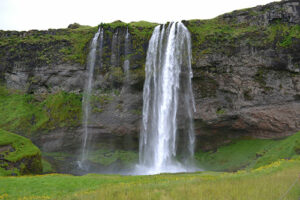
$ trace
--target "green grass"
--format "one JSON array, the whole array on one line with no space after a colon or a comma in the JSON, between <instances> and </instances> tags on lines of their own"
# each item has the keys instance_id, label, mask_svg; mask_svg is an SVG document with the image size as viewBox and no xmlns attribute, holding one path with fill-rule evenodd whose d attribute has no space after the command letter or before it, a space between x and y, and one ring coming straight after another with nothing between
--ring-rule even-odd
<instances>
[{"instance_id":1,"label":"green grass","mask_svg":"<svg viewBox=\"0 0 300 200\"><path fill-rule=\"evenodd\" d=\"M300 25L295 25L293 26L286 24L278 22L278 23L272 25L267 28L268 37L268 41L273 42L275 41L277 46L281 47L286 48L290 47L292 45L293 39L300 39Z\"/></svg>"},{"instance_id":2,"label":"green grass","mask_svg":"<svg viewBox=\"0 0 300 200\"><path fill-rule=\"evenodd\" d=\"M99 163L99 164L108 166L109 165L113 164L114 162L119 161L121 162L123 166L128 166L133 163L137 163L138 159L138 153L133 151L116 150L104 149L100 149L96 151L90 151L89 154L88 160L95 163Z\"/></svg>"},{"instance_id":3,"label":"green grass","mask_svg":"<svg viewBox=\"0 0 300 200\"><path fill-rule=\"evenodd\" d=\"M28 136L39 131L40 132L46 132L53 129L63 127L75 127L79 125L81 121L81 95L73 94L74 93L59 92L55 94L50 94L41 98L41 96L36 96L15 91L10 91L3 87L0 87L0 127L11 132L20 133Z\"/></svg>"},{"instance_id":4,"label":"green grass","mask_svg":"<svg viewBox=\"0 0 300 200\"><path fill-rule=\"evenodd\" d=\"M268 166L262 167L258 169L249 171L240 171L235 173L202 172L187 174L166 174L147 176L100 175L92 174L81 176L60 175L56 174L37 176L9 177L0 177L0 198L5 195L5 199L33 199L37 200L44 199L81 199L85 200L90 199L178 199L196 199L211 200L216 199L221 200L236 199L241 200L248 199L252 200L261 199L266 200L277 199L286 192L291 184L298 179L300 170L300 160L294 160L288 161L278 161ZM300 192L298 182L291 190L284 199L294 200L298 199Z\"/></svg>"},{"instance_id":5,"label":"green grass","mask_svg":"<svg viewBox=\"0 0 300 200\"><path fill-rule=\"evenodd\" d=\"M42 158L43 173L43 174L50 173L54 173L55 171L51 165L47 160L43 159Z\"/></svg>"},{"instance_id":6,"label":"green grass","mask_svg":"<svg viewBox=\"0 0 300 200\"><path fill-rule=\"evenodd\" d=\"M34 145L32 143L29 139L23 137L0 129L0 147L8 147L9 149L0 152L1 159L0 166L0 176L8 176L13 174L16 175L34 173L40 173L42 168L41 159L40 161L41 154L40 150Z\"/></svg>"},{"instance_id":7,"label":"green grass","mask_svg":"<svg viewBox=\"0 0 300 200\"><path fill-rule=\"evenodd\" d=\"M198 161L202 167L207 170L226 171L235 171L242 168L257 168L274 162L279 159L290 159L298 155L297 151L300 147L300 132L299 132L291 136L281 140L261 139L249 139L239 140L235 141L230 144L222 146L215 151L205 152L200 151L196 152L195 156Z\"/></svg>"},{"instance_id":8,"label":"green grass","mask_svg":"<svg viewBox=\"0 0 300 200\"><path fill-rule=\"evenodd\" d=\"M136 21L138 22L133 22L129 23L129 26L136 27L153 28L158 25L157 23L153 23L145 21Z\"/></svg>"},{"instance_id":9,"label":"green grass","mask_svg":"<svg viewBox=\"0 0 300 200\"><path fill-rule=\"evenodd\" d=\"M243 23L236 23L233 18L231 21L224 21L222 17L218 17L210 20L191 20L187 21L187 27L191 33L192 38L193 58L198 58L210 53L221 53L230 56L235 55L240 45L248 45L261 48L290 48L292 45L294 40L300 40L300 25L292 25L279 21L270 25L265 27Z\"/></svg>"},{"instance_id":10,"label":"green grass","mask_svg":"<svg viewBox=\"0 0 300 200\"><path fill-rule=\"evenodd\" d=\"M90 41L94 35L97 30L97 27L80 26L79 28L73 29L61 29L45 31L31 31L26 34L22 35L16 34L12 34L8 37L0 37L0 45L4 47L8 48L7 51L11 52L15 55L24 56L30 56L28 53L32 53L31 57L32 56L36 58L38 61L46 63L57 62L58 60L76 62L82 64L84 64L86 60L87 50ZM32 50L29 52L25 49L28 46L35 46L42 47L42 50L36 51ZM58 54L59 51L62 54Z\"/></svg>"},{"instance_id":11,"label":"green grass","mask_svg":"<svg viewBox=\"0 0 300 200\"><path fill-rule=\"evenodd\" d=\"M42 156L45 157L50 157L56 160L60 161L64 161L67 157L70 157L77 156L69 153L63 152L42 152Z\"/></svg>"}]
</instances>

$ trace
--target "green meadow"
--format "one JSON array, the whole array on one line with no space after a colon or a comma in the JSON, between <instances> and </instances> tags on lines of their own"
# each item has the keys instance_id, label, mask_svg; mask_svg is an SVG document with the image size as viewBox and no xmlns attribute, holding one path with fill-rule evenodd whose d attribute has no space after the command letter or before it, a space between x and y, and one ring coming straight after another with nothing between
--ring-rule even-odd
<instances>
[{"instance_id":1,"label":"green meadow","mask_svg":"<svg viewBox=\"0 0 300 200\"><path fill-rule=\"evenodd\" d=\"M11 177L6 176L0 177L0 199L40 200L45 199L65 199L70 200L81 199L85 200L98 199L174 199L232 200L245 200L249 199L274 200L272 199L298 200L300 196L300 163L299 148L300 132L295 134L284 139L278 140L247 139L234 141L228 145L222 146L214 152L197 152L195 157L204 170L194 173L162 174L156 175L133 176L115 175L89 174L82 176L77 176L62 174L52 174ZM43 162L44 171L50 167L48 162Z\"/></svg>"},{"instance_id":2,"label":"green meadow","mask_svg":"<svg viewBox=\"0 0 300 200\"><path fill-rule=\"evenodd\" d=\"M0 199L20 199L24 200L61 199L73 200L78 199L85 199L89 200L94 199L178 199L223 200L234 199L239 200L254 199L271 200L276 199L295 200L299 198L300 194L300 185L299 181L300 167L300 159L295 159L291 160L280 160L259 168L251 170L243 170L232 173L202 171L204 172L175 174L166 174L143 176L132 176L110 175L90 174L83 176L62 175L56 174L15 177L0 177Z\"/></svg>"}]
</instances>

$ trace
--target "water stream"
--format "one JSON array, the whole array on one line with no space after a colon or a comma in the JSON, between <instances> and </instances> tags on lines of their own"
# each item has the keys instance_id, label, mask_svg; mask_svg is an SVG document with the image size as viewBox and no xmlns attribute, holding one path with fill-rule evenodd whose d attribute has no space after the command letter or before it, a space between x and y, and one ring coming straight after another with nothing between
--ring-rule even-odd
<instances>
[{"instance_id":1,"label":"water stream","mask_svg":"<svg viewBox=\"0 0 300 200\"><path fill-rule=\"evenodd\" d=\"M88 77L85 84L82 107L83 113L83 130L84 128L83 139L82 150L80 160L78 161L78 165L81 169L88 170L88 164L85 162L88 156L89 131L89 124L91 105L90 106L92 91L93 85L94 71L96 59L96 55L99 35L100 35L100 47L102 47L103 34L103 30L104 29L100 28L99 29L95 35L90 46L90 51L88 56L87 65L88 73Z\"/></svg>"},{"instance_id":2,"label":"water stream","mask_svg":"<svg viewBox=\"0 0 300 200\"><path fill-rule=\"evenodd\" d=\"M195 139L193 125L193 113L195 109L191 81L192 76L191 63L191 41L190 34L186 27L181 23L170 23L168 26L164 25L160 25L155 28L149 43L146 61L146 79L144 84L143 99L143 121L140 136L139 163L137 167L137 173L146 174L154 174L166 172L184 172L191 171L192 162L194 154L194 147Z\"/></svg>"}]
</instances>

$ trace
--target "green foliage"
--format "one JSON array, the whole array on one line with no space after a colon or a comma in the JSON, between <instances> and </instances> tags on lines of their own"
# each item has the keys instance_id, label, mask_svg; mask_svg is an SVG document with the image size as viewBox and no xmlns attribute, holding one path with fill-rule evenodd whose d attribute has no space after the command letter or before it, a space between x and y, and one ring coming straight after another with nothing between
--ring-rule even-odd
<instances>
[{"instance_id":1,"label":"green foliage","mask_svg":"<svg viewBox=\"0 0 300 200\"><path fill-rule=\"evenodd\" d=\"M122 83L124 79L124 74L121 68L117 67L113 67L112 69L111 67L110 74L110 79L117 84L122 84Z\"/></svg>"},{"instance_id":2,"label":"green foliage","mask_svg":"<svg viewBox=\"0 0 300 200\"><path fill-rule=\"evenodd\" d=\"M192 34L193 40L193 46L198 47L204 43L207 48L206 44L212 45L210 47L214 51L218 50L217 48L218 44L220 50L220 44L224 43L228 45L234 44L237 39L242 37L248 40L255 39L255 34L259 31L259 27L255 26L250 26L243 24L231 24L224 21L220 18L217 18L209 20L191 20L187 22L187 27ZM212 50L206 50L205 53L206 53ZM243 37L247 35L247 38Z\"/></svg>"},{"instance_id":3,"label":"green foliage","mask_svg":"<svg viewBox=\"0 0 300 200\"><path fill-rule=\"evenodd\" d=\"M270 163L275 161L279 159L289 159L297 157L297 152L295 151L298 147L299 149L300 132L299 132L295 134L286 138L287 139L279 140L280 141L274 140L272 141L274 144L264 151L258 152L262 156L258 158L253 167L256 168Z\"/></svg>"},{"instance_id":4,"label":"green foliage","mask_svg":"<svg viewBox=\"0 0 300 200\"><path fill-rule=\"evenodd\" d=\"M71 157L75 155L69 153L63 152L42 152L42 156L47 158L49 157L55 159L53 160L64 161L67 157Z\"/></svg>"},{"instance_id":5,"label":"green foliage","mask_svg":"<svg viewBox=\"0 0 300 200\"><path fill-rule=\"evenodd\" d=\"M36 60L36 64L41 62L47 64L54 62L55 63L59 61L72 62L83 64L86 62L87 48L91 39L97 30L97 27L81 26L75 29L60 29L54 30L50 29L47 31L41 31L17 32L11 32L9 37L0 37L0 44L8 51L14 54L14 56L19 55L19 57L29 57ZM31 47L29 46L34 46L37 51L30 49L30 53L27 48Z\"/></svg>"},{"instance_id":6,"label":"green foliage","mask_svg":"<svg viewBox=\"0 0 300 200\"><path fill-rule=\"evenodd\" d=\"M36 173L40 173L42 169L41 159L41 153L39 149L34 145L32 143L29 139L23 137L6 131L0 129L0 147L2 147L2 151L0 152L0 156L3 160L0 164L0 176L16 175L25 174Z\"/></svg>"},{"instance_id":7,"label":"green foliage","mask_svg":"<svg viewBox=\"0 0 300 200\"><path fill-rule=\"evenodd\" d=\"M300 40L300 25L292 25L279 21L270 25L265 27L256 25L252 25L245 23L240 23L236 22L232 19L231 21L225 21L221 16L216 18L208 20L191 20L186 22L187 27L191 33L192 37L192 44L194 61L203 56L212 52L217 53L221 53L229 56L233 56L239 48L240 45L247 45L261 48L272 47L274 46L278 48L287 48L291 46L294 40ZM254 13L255 16L258 13ZM250 12L251 10L246 11Z\"/></svg>"},{"instance_id":8,"label":"green foliage","mask_svg":"<svg viewBox=\"0 0 300 200\"><path fill-rule=\"evenodd\" d=\"M228 170L229 171L234 171L247 166L254 160L256 159L257 153L263 151L261 150L266 149L273 142L269 140L262 140L254 139L252 140L243 140L234 142L228 145L223 146L217 149L217 151L203 152L200 151L195 154L196 159L198 160L201 167L205 169L220 171Z\"/></svg>"},{"instance_id":9,"label":"green foliage","mask_svg":"<svg viewBox=\"0 0 300 200\"><path fill-rule=\"evenodd\" d=\"M292 45L293 39L300 39L300 25L291 25L278 21L280 22L275 23L268 27L267 28L266 32L268 36L267 41L271 43L275 43L277 47L281 47L286 48L290 47Z\"/></svg>"},{"instance_id":10,"label":"green foliage","mask_svg":"<svg viewBox=\"0 0 300 200\"><path fill-rule=\"evenodd\" d=\"M262 68L258 68L258 69L254 77L254 81L256 81L260 86L262 88L266 91L268 91L272 90L272 88L268 86L267 85L266 81L267 77L266 76L268 73L268 69Z\"/></svg>"},{"instance_id":11,"label":"green foliage","mask_svg":"<svg viewBox=\"0 0 300 200\"><path fill-rule=\"evenodd\" d=\"M131 79L132 79L136 81L142 81L142 83L145 79L145 69L143 66L142 68L138 68L138 69L131 70L131 75L130 73Z\"/></svg>"},{"instance_id":12,"label":"green foliage","mask_svg":"<svg viewBox=\"0 0 300 200\"><path fill-rule=\"evenodd\" d=\"M111 23L103 23L99 25L105 29L111 29L122 28L127 27L131 29L140 28L151 28L151 29L158 25L157 23L153 23L145 21L132 22L128 23L129 24L123 22L119 20L118 20Z\"/></svg>"},{"instance_id":13,"label":"green foliage","mask_svg":"<svg viewBox=\"0 0 300 200\"><path fill-rule=\"evenodd\" d=\"M221 108L218 108L216 112L216 114L221 115L225 114L226 112L227 111Z\"/></svg>"},{"instance_id":14,"label":"green foliage","mask_svg":"<svg viewBox=\"0 0 300 200\"><path fill-rule=\"evenodd\" d=\"M77 62L83 65L86 61L87 50L86 50L89 43L94 35L96 31L96 27L91 27L93 28L87 27L83 27L81 28L72 30L66 35L64 36L70 41L71 45L71 47L66 47L61 49L62 52L64 52L65 60L68 61L72 61Z\"/></svg>"},{"instance_id":15,"label":"green foliage","mask_svg":"<svg viewBox=\"0 0 300 200\"><path fill-rule=\"evenodd\" d=\"M136 115L142 115L142 110L140 109L133 109L135 110L130 110L130 112Z\"/></svg>"},{"instance_id":16,"label":"green foliage","mask_svg":"<svg viewBox=\"0 0 300 200\"><path fill-rule=\"evenodd\" d=\"M120 91L118 90L100 90L95 93L98 93L91 96L91 101L92 111L95 113L101 113L105 109L106 105L112 102L115 98L116 97L120 95Z\"/></svg>"},{"instance_id":17,"label":"green foliage","mask_svg":"<svg viewBox=\"0 0 300 200\"><path fill-rule=\"evenodd\" d=\"M153 23L145 21L140 21L136 22L133 22L129 23L129 26L134 27L140 27L149 28L153 28L158 25L157 23Z\"/></svg>"},{"instance_id":18,"label":"green foliage","mask_svg":"<svg viewBox=\"0 0 300 200\"><path fill-rule=\"evenodd\" d=\"M234 171L243 168L257 168L271 163L276 161L280 159L287 159L294 158L297 154L299 146L300 136L300 131L292 136L286 138L281 140L259 139L251 139L239 140L235 141L228 145L222 146L215 151L205 152L200 151L196 152L195 156L201 166L205 169L210 170L223 171L225 170L230 171Z\"/></svg>"},{"instance_id":19,"label":"green foliage","mask_svg":"<svg viewBox=\"0 0 300 200\"><path fill-rule=\"evenodd\" d=\"M12 132L21 133L26 135L30 135L38 131L46 131L57 128L62 127L71 127L78 126L81 121L81 95L73 94L74 93L59 92L55 94L50 94L45 97L44 96L44 100L39 100L33 95L25 94L15 91L10 91L4 88L5 87L0 87L0 125L3 129L8 130Z\"/></svg>"},{"instance_id":20,"label":"green foliage","mask_svg":"<svg viewBox=\"0 0 300 200\"><path fill-rule=\"evenodd\" d=\"M79 95L72 93L60 92L54 95L50 95L42 102L40 106L42 106L45 111L46 109L48 119L47 123L47 127L51 128L64 127L68 126L71 127L78 126L81 120L81 95Z\"/></svg>"},{"instance_id":21,"label":"green foliage","mask_svg":"<svg viewBox=\"0 0 300 200\"><path fill-rule=\"evenodd\" d=\"M43 159L42 158L43 173L43 174L48 173L54 173L55 171L52 167L52 166L47 160Z\"/></svg>"},{"instance_id":22,"label":"green foliage","mask_svg":"<svg viewBox=\"0 0 300 200\"><path fill-rule=\"evenodd\" d=\"M1 167L5 167L3 166L4 165L0 166L0 177L3 176L11 176L12 174L16 175L20 175L20 170L16 168L11 169L7 170Z\"/></svg>"},{"instance_id":23,"label":"green foliage","mask_svg":"<svg viewBox=\"0 0 300 200\"><path fill-rule=\"evenodd\" d=\"M138 153L133 151L116 150L104 149L98 149L100 150L88 152L90 153L89 154L88 160L92 162L107 166L119 161L121 162L123 166L125 165L129 166L130 164L135 163L138 161Z\"/></svg>"},{"instance_id":24,"label":"green foliage","mask_svg":"<svg viewBox=\"0 0 300 200\"><path fill-rule=\"evenodd\" d=\"M119 20L117 20L111 23L102 23L99 25L105 29L110 29L108 28L114 29L118 28L127 27L127 24Z\"/></svg>"},{"instance_id":25,"label":"green foliage","mask_svg":"<svg viewBox=\"0 0 300 200\"><path fill-rule=\"evenodd\" d=\"M4 158L9 161L11 162L15 162L22 159L23 158L30 157L38 155L40 155L40 150L34 145L32 143L29 139L23 137L6 131L0 129L0 146L3 146L10 145L13 147L14 151L10 152L9 151L7 155L5 154L4 153Z\"/></svg>"}]
</instances>

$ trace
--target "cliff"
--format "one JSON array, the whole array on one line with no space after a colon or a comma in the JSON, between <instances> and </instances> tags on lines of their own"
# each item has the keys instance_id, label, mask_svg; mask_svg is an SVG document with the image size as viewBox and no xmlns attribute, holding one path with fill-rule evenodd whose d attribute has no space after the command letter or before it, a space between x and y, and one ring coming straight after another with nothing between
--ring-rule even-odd
<instances>
[{"instance_id":1,"label":"cliff","mask_svg":"<svg viewBox=\"0 0 300 200\"><path fill-rule=\"evenodd\" d=\"M197 133L208 139L214 134L216 138L224 141L223 136L227 134L232 136L240 135L267 138L282 137L293 133L299 129L299 118L300 106L299 101L300 81L299 77L300 65L300 25L300 5L298 1L281 1L258 7L236 11L222 15L215 19L205 21L195 20L185 22L191 32L193 40L193 69L194 75L193 84L197 107L197 111L195 116Z\"/></svg>"},{"instance_id":2,"label":"cliff","mask_svg":"<svg viewBox=\"0 0 300 200\"><path fill-rule=\"evenodd\" d=\"M295 0L288 0L225 14L210 20L195 20L183 21L191 33L193 57L192 64L194 76L192 81L196 104L195 127L198 140L198 147L207 150L229 141L233 138L244 137L277 138L297 132L300 128L300 2ZM44 151L57 151L67 149L77 150L81 144L81 99L87 72L85 64L90 42L98 28L73 25L66 29L22 32L8 31L0 31L0 77L4 86L9 89L10 96L3 94L0 99L1 108L0 113L0 126L7 130L30 137ZM112 147L124 150L137 150L142 107L142 94L146 53L149 39L156 24L145 22L137 22L126 24L119 21L109 24L100 24L104 29L102 60L97 59L95 70L95 81L92 114L90 125L91 132L95 141L99 141L100 146ZM126 57L131 62L128 77L124 74L123 65L125 59L124 46L127 27L130 34L130 54ZM13 100L20 110L5 105Z\"/></svg>"}]
</instances>

